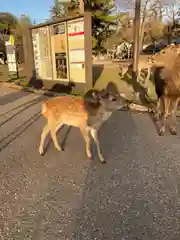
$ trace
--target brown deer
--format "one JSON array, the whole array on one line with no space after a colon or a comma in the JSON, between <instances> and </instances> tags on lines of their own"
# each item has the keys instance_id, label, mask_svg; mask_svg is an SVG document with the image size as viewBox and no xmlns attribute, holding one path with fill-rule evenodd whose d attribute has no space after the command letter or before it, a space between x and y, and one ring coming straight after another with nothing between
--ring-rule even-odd
<instances>
[{"instance_id":1,"label":"brown deer","mask_svg":"<svg viewBox=\"0 0 180 240\"><path fill-rule=\"evenodd\" d=\"M145 69L147 69L147 75L145 80L144 81L145 86L147 86L148 80L149 82L150 75L154 66L159 66L164 65L165 59L165 55L169 53L170 53L175 50L176 51L180 46L180 45L170 44L159 52L154 54L147 58L145 58L142 56L139 57L138 68L138 79L142 78L141 77L140 75L142 70ZM127 72L130 65L133 65L131 64L127 66L121 66L121 74L122 76Z\"/></svg>"},{"instance_id":2,"label":"brown deer","mask_svg":"<svg viewBox=\"0 0 180 240\"><path fill-rule=\"evenodd\" d=\"M150 78L150 73L151 75L152 69L156 66L161 66L165 64L165 56L170 53L175 52L176 52L177 49L179 49L180 45L170 44L159 52L154 54L146 59L145 59L140 56L138 66L138 79L142 78L140 76L142 69L147 69L147 75L145 80L144 81L145 86L147 86L148 82ZM158 57L159 55L159 59Z\"/></svg>"},{"instance_id":3,"label":"brown deer","mask_svg":"<svg viewBox=\"0 0 180 240\"><path fill-rule=\"evenodd\" d=\"M138 82L141 78L141 72L143 69L147 69L147 75L145 81L144 79L144 83L146 86L148 82L150 77L151 71L151 70L154 65L153 60L152 62L151 58L144 59L140 57L138 65ZM121 70L121 76L123 77L126 72L127 74L129 67L130 69L132 68L132 64L127 65L129 66L120 66Z\"/></svg>"},{"instance_id":4,"label":"brown deer","mask_svg":"<svg viewBox=\"0 0 180 240\"><path fill-rule=\"evenodd\" d=\"M166 128L168 116L170 115L171 119L170 124L170 130L173 135L177 134L176 127L176 113L180 98L180 47L178 46L173 46L169 52L164 52L164 56L163 58L161 54L154 56L154 60L158 62L163 67L160 72L161 79L156 81L155 84L156 91L159 99L163 104L164 108L163 113L159 135L164 135ZM170 110L172 106L172 111L170 111Z\"/></svg>"},{"instance_id":5,"label":"brown deer","mask_svg":"<svg viewBox=\"0 0 180 240\"><path fill-rule=\"evenodd\" d=\"M41 135L41 139L39 149L39 153L43 156L44 152L43 148L45 139L49 132L51 133L51 136L54 143L55 147L58 151L62 150L58 142L56 135L57 131L65 124L71 126L78 127L84 137L86 144L86 151L88 158L92 158L92 155L90 147L90 136L93 138L97 148L98 155L102 164L106 162L101 152L98 135L98 131L102 124L111 116L112 112L116 111L121 108L127 105L127 100L122 97L116 93L110 92L107 85L106 89L100 91L96 90L90 90L85 94L84 98L80 97L70 96L59 96L46 101L42 105L42 114L47 120L47 124L43 129L43 131Z\"/></svg>"},{"instance_id":6,"label":"brown deer","mask_svg":"<svg viewBox=\"0 0 180 240\"><path fill-rule=\"evenodd\" d=\"M158 99L156 108L155 112L155 116L156 120L158 120L161 114L161 111L160 111L162 100L161 102L161 97L163 94L163 90L165 82L164 81L163 77L161 76L163 71L162 69L165 68L171 69L174 63L174 59L179 55L180 47L180 45L176 45L172 44L168 46L160 51L161 52L156 53L150 57L151 61L153 62L153 66L155 70L154 73L154 79L155 89Z\"/></svg>"}]
</instances>

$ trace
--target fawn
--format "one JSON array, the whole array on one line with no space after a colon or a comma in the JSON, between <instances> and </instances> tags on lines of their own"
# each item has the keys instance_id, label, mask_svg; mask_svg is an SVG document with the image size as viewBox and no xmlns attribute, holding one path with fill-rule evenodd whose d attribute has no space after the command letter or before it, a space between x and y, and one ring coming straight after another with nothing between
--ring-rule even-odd
<instances>
[{"instance_id":1,"label":"fawn","mask_svg":"<svg viewBox=\"0 0 180 240\"><path fill-rule=\"evenodd\" d=\"M43 146L46 137L50 131L50 133L56 149L60 151L62 150L57 140L56 133L64 124L71 126L78 127L84 137L86 144L86 154L91 160L92 156L90 143L91 139L90 136L93 138L97 148L98 155L100 159L101 163L106 163L102 153L101 153L99 140L98 135L98 131L100 127L111 115L115 111L122 108L127 105L127 100L118 94L108 91L108 86L107 88L100 91L96 90L90 90L86 93L84 97L66 96L61 96L55 97L47 101L42 104L42 114L47 120L47 124L43 129L43 131L41 135L41 139L39 149L40 156L44 154Z\"/></svg>"}]
</instances>

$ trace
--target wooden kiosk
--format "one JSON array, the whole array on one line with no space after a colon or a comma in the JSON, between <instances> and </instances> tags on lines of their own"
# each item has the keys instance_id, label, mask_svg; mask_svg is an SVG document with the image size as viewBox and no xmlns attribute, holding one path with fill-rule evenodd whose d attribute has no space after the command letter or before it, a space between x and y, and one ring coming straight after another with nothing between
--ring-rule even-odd
<instances>
[{"instance_id":1,"label":"wooden kiosk","mask_svg":"<svg viewBox=\"0 0 180 240\"><path fill-rule=\"evenodd\" d=\"M50 22L43 24L36 25L29 29L24 29L25 64L26 72L29 81L41 81L44 88L48 89L52 89L54 85L63 85L67 86L73 83L74 86L72 91L78 93L82 94L92 87L92 52L91 13L85 13L72 18L65 18L58 21Z\"/></svg>"}]
</instances>

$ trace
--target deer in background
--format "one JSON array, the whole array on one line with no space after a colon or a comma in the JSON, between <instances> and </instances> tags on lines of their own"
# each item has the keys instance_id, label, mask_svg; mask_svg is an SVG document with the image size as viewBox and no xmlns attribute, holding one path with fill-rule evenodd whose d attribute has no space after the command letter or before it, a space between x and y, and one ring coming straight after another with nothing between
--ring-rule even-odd
<instances>
[{"instance_id":1,"label":"deer in background","mask_svg":"<svg viewBox=\"0 0 180 240\"><path fill-rule=\"evenodd\" d=\"M145 86L147 86L150 76L151 72L151 70L154 65L153 60L152 62L151 58L145 59L143 59L140 57L138 65L138 82L141 77L141 72L143 69L147 69L147 75L144 81ZM124 75L130 68L132 71L132 64L127 65L129 66L120 66L121 70L121 76L125 76Z\"/></svg>"},{"instance_id":2,"label":"deer in background","mask_svg":"<svg viewBox=\"0 0 180 240\"><path fill-rule=\"evenodd\" d=\"M138 66L138 81L141 77L140 74L143 69L147 69L147 75L144 81L145 86L147 86L152 71L155 66L162 66L166 63L164 62L168 59L165 59L165 55L172 52L180 47L180 45L170 44L165 48L163 49L159 52L154 54L147 58L145 58L142 56L140 56ZM132 68L132 64L129 65L124 67L122 65L121 68L121 75L123 76L128 70L131 65Z\"/></svg>"},{"instance_id":3,"label":"deer in background","mask_svg":"<svg viewBox=\"0 0 180 240\"><path fill-rule=\"evenodd\" d=\"M98 155L102 164L106 162L102 153L101 152L98 134L99 129L106 120L110 117L113 112L118 110L127 105L127 100L122 97L116 93L109 91L107 85L106 89L100 91L96 90L90 90L85 94L84 98L80 97L70 96L59 96L46 101L42 105L42 115L47 119L47 123L43 129L43 131L41 135L41 139L39 149L40 156L44 154L44 143L46 136L50 133L56 149L60 152L62 149L58 142L56 134L59 129L65 124L71 126L78 127L80 130L85 140L86 144L86 153L88 158L92 158L91 148L90 144L92 136L97 147Z\"/></svg>"},{"instance_id":4,"label":"deer in background","mask_svg":"<svg viewBox=\"0 0 180 240\"><path fill-rule=\"evenodd\" d=\"M170 115L171 119L170 126L170 130L173 135L177 134L176 127L176 113L180 98L180 45L175 45L177 46L172 46L166 51L161 52L161 54L157 54L153 56L155 63L161 67L160 73L160 77L156 79L155 80L155 86L156 92L158 96L159 101L158 106L162 101L163 105L163 114L161 122L161 126L159 131L159 135L164 135L166 128L168 116ZM171 106L172 107L172 111L170 111Z\"/></svg>"},{"instance_id":5,"label":"deer in background","mask_svg":"<svg viewBox=\"0 0 180 240\"><path fill-rule=\"evenodd\" d=\"M153 62L154 66L154 79L155 89L158 99L155 112L155 116L156 120L158 120L161 114L161 97L163 94L164 85L165 83L163 77L163 70L164 68L168 68L170 69L174 63L174 61L179 54L180 50L180 45L176 45L172 44L163 49L159 52L151 56L151 61Z\"/></svg>"}]
</instances>

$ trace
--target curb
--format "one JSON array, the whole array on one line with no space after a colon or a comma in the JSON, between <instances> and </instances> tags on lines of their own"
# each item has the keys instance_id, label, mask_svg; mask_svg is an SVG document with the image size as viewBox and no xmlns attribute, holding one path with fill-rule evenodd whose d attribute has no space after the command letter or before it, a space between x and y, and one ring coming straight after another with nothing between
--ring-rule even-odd
<instances>
[{"instance_id":1,"label":"curb","mask_svg":"<svg viewBox=\"0 0 180 240\"><path fill-rule=\"evenodd\" d=\"M50 96L48 97L53 97L63 95L59 93L54 93L47 90L39 90L35 89L32 87L26 87L18 85L14 83L4 82L3 81L0 85L5 87L15 89L21 91L29 92L34 93L41 95ZM148 112L148 113L152 112L152 108L149 108L140 104L136 103L135 104L132 100L131 102L128 106L128 109L135 112ZM127 99L126 95L124 93L120 93L121 96Z\"/></svg>"}]
</instances>

